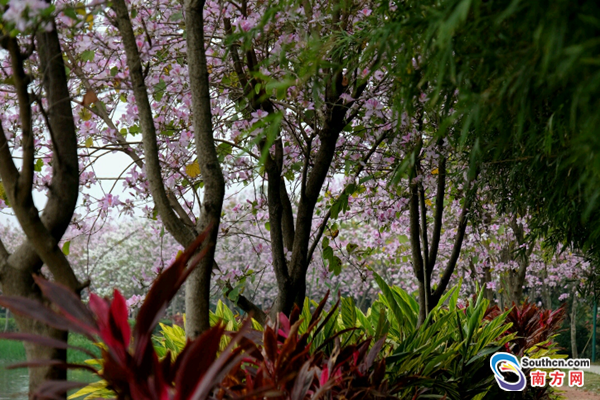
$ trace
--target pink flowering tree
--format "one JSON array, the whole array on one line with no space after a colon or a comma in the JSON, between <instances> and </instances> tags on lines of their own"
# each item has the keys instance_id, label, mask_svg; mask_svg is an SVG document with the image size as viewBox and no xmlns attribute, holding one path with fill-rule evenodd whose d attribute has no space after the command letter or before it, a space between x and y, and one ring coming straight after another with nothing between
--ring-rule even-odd
<instances>
[{"instance_id":1,"label":"pink flowering tree","mask_svg":"<svg viewBox=\"0 0 600 400\"><path fill-rule=\"evenodd\" d=\"M32 277L39 273L45 264L55 280L79 294L83 287L58 244L73 218L79 192L79 165L76 128L61 45L53 18L55 7L43 1L31 0L3 2L0 8L0 57L1 75L0 160L0 174L2 185L3 208L10 205L25 235L16 246L5 246L0 241L0 282L4 294L42 300L42 296ZM39 334L55 339L66 340L67 332L52 328L17 315L17 322L22 332ZM29 379L32 391L46 379L66 379L66 371L59 368L43 367L30 370ZM38 345L25 345L28 359L66 359L66 351ZM35 204L33 192L42 187L46 197L42 210ZM38 173L45 165L47 174L42 181Z\"/></svg>"},{"instance_id":2,"label":"pink flowering tree","mask_svg":"<svg viewBox=\"0 0 600 400\"><path fill-rule=\"evenodd\" d=\"M184 246L201 226L206 211L224 223L237 217L221 213L222 192L218 169L222 170L229 193L242 192L252 203L261 204L268 219L271 262L279 286L273 311L288 311L305 297L308 266L325 230L328 219L315 215L315 209L332 206L321 198L337 173L358 179L365 165L385 139L394 136L397 120L384 93L392 86L384 69L375 69L376 57L363 52L371 25L385 16L374 17L366 3L358 2L340 10L324 2L308 8L299 4L269 5L257 2L240 4L208 2L203 9L207 73L194 71L199 58L191 55L191 12L177 2L161 1L149 7L143 2L126 3L127 11L114 2L112 10L93 3L84 7L66 2L58 14L73 92L84 96L75 108L84 162L92 166L99 153L119 151L131 157L131 164L122 174L128 197L106 194L103 199L83 194L88 213L104 212L111 205L129 214L140 204L149 216L159 217L168 232ZM192 316L202 312L201 322L206 323L209 277L214 264L212 260L199 269L202 279L191 278L186 291L191 334L201 328ZM201 103L207 109L195 109L195 75L208 79L208 92ZM97 179L92 168L86 169L85 184L94 185ZM195 307L194 297L202 293L203 307ZM347 192L357 188L348 182ZM134 37L126 40L130 32L129 23ZM203 151L216 152L205 157Z\"/></svg>"}]
</instances>

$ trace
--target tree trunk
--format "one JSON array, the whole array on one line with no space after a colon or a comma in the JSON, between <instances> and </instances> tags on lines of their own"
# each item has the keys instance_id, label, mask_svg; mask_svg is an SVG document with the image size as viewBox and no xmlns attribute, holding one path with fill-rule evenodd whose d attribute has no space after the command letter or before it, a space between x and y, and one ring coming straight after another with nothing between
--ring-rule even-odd
<instances>
[{"instance_id":1,"label":"tree trunk","mask_svg":"<svg viewBox=\"0 0 600 400\"><path fill-rule=\"evenodd\" d=\"M186 283L186 304L187 316L186 332L187 336L193 339L210 328L209 312L210 308L210 285L223 202L225 194L225 181L215 148L209 90L209 77L205 49L203 12L205 0L185 0L187 39L187 47L190 83L192 94L193 125L197 157L204 183L204 193L202 201L200 217L197 226L198 231L202 231L210 225L211 232L207 241L202 247L210 246L208 253L201 261L197 269L191 274Z\"/></svg>"},{"instance_id":2,"label":"tree trunk","mask_svg":"<svg viewBox=\"0 0 600 400\"><path fill-rule=\"evenodd\" d=\"M6 309L5 318L5 323L4 332L7 332L8 330L9 325L10 311L9 309Z\"/></svg>"},{"instance_id":3,"label":"tree trunk","mask_svg":"<svg viewBox=\"0 0 600 400\"><path fill-rule=\"evenodd\" d=\"M33 282L32 275L26 272L9 267L4 269L2 277L4 281L3 287L5 295L31 298L40 301L44 301L41 294ZM37 321L35 321L16 315L14 317L20 332L40 335L67 342L68 332L51 328ZM29 368L29 392L31 396L39 385L47 380L67 380L67 371L63 368L49 367ZM40 360L57 360L66 362L67 358L66 350L54 349L50 347L32 344L28 342L24 342L27 361Z\"/></svg>"},{"instance_id":4,"label":"tree trunk","mask_svg":"<svg viewBox=\"0 0 600 400\"><path fill-rule=\"evenodd\" d=\"M515 254L515 244L512 243L506 250L507 254L504 256L508 259L517 261L518 267L517 269L511 269L508 274L509 294L509 300L517 305L522 301L523 289L525 282L526 274L529 264L529 260L536 243L530 243L528 248L521 254ZM516 240L515 241L519 249L526 244L526 240L523 225L517 223L517 217L515 213L511 222L511 227L515 235Z\"/></svg>"},{"instance_id":5,"label":"tree trunk","mask_svg":"<svg viewBox=\"0 0 600 400\"><path fill-rule=\"evenodd\" d=\"M82 288L67 260L57 245L71 221L79 192L79 178L76 135L66 74L58 35L55 29L49 32L38 33L36 37L40 68L44 73L42 82L47 99L47 107L42 107L43 103L28 91L30 81L25 70L25 59L17 40L8 38L1 43L9 51L15 88L18 97L23 150L20 171L16 168L7 137L0 123L0 176L16 216L27 238L11 255L0 241L0 279L4 295L24 297L44 301L31 275L39 273L43 263L47 265L56 281L78 293ZM32 131L32 99L37 102L52 140L52 179L49 186L48 199L41 214L34 204L32 194L34 175L35 142ZM29 375L29 391L31 396L42 382L49 379L56 380L66 380L66 369L53 366L40 368L31 368ZM54 329L16 315L15 319L20 330L27 333L32 333L66 341L67 332ZM66 362L66 351L27 343L25 347L28 361L53 359Z\"/></svg>"},{"instance_id":6,"label":"tree trunk","mask_svg":"<svg viewBox=\"0 0 600 400\"><path fill-rule=\"evenodd\" d=\"M204 194L200 208L200 215L195 225L172 194L167 192L162 179L160 160L158 156L157 133L145 83L141 60L127 6L124 0L114 0L112 6L117 15L117 24L123 41L139 115L144 150L146 171L152 196L157 210L168 232L181 244L185 246L192 242L198 233L211 225L211 231L201 250L210 245L210 249L186 282L186 292L185 299L187 318L186 329L188 337L194 338L209 328L210 284L225 188L224 179L214 144L207 64L204 45L204 29L203 14L204 0L189 0L185 2L189 74L192 97L193 126L197 157L204 183Z\"/></svg>"},{"instance_id":7,"label":"tree trunk","mask_svg":"<svg viewBox=\"0 0 600 400\"><path fill-rule=\"evenodd\" d=\"M446 157L439 156L438 177L436 196L436 207L434 215L434 221L431 244L428 241L428 233L424 195L425 189L412 179L422 173L418 159L411 169L409 176L410 196L409 200L410 236L413 270L419 284L419 312L418 327L424 322L429 312L435 308L446 289L454 272L461 251L467 225L469 209L472 199L468 192L474 190L470 179L466 184L465 196L458 223L451 254L441 272L437 287L433 290L432 278L434 270L437 264L437 256L439 248L444 208L443 206L446 188ZM419 155L422 142L419 142L413 153Z\"/></svg>"},{"instance_id":8,"label":"tree trunk","mask_svg":"<svg viewBox=\"0 0 600 400\"><path fill-rule=\"evenodd\" d=\"M578 305L577 296L577 292L575 287L572 292L572 305L570 323L571 342L572 358L578 358L577 339L576 334L577 312L577 303Z\"/></svg>"}]
</instances>

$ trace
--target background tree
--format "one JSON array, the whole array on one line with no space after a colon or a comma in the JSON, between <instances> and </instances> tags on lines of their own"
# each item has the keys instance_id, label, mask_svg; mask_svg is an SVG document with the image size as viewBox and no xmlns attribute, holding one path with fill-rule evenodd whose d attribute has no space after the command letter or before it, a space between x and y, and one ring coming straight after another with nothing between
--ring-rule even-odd
<instances>
[{"instance_id":1,"label":"background tree","mask_svg":"<svg viewBox=\"0 0 600 400\"><path fill-rule=\"evenodd\" d=\"M378 50L387 51L395 66L395 73L402 81L401 104L410 111L413 107L412 97L421 90L429 94L428 106L451 116L446 127L454 126L458 129L440 130L440 134L472 150L472 168L480 168L481 179L488 186L501 210L531 215L532 231L563 245L573 244L583 250L593 250L597 241L598 196L597 113L599 70L591 61L596 56L600 11L596 2L522 3L474 2L458 0L440 2L405 2L391 8L393 16L380 33Z\"/></svg>"},{"instance_id":2,"label":"background tree","mask_svg":"<svg viewBox=\"0 0 600 400\"><path fill-rule=\"evenodd\" d=\"M44 263L56 281L79 293L83 287L78 281L64 254L57 245L70 223L76 206L79 189L77 142L68 86L59 38L52 16L53 7L44 2L11 5L1 7L3 20L0 35L0 43L6 55L1 58L3 71L10 79L4 80L5 98L12 97L16 99L16 107L11 118L5 114L0 122L0 174L6 199L11 206L26 237L16 249L10 252L0 243L0 280L4 294L42 300L41 292L34 283L32 275L39 274ZM47 183L47 200L42 213L35 205L32 196L39 144L36 136L43 132L49 140L52 153L51 161L52 167L51 179ZM17 316L18 327L24 332L41 334L56 339L66 339L67 332L47 327L41 323ZM30 370L29 378L31 391L46 379L66 379L66 370L58 368L43 367ZM28 359L61 359L66 361L66 351L43 346L27 344L26 351ZM15 162L19 158L20 170Z\"/></svg>"}]
</instances>

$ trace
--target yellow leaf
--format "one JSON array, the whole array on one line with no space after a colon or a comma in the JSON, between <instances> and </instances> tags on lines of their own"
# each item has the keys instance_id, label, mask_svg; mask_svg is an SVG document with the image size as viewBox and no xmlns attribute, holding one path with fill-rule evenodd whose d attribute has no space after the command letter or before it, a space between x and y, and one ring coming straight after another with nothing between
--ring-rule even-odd
<instances>
[{"instance_id":1,"label":"yellow leaf","mask_svg":"<svg viewBox=\"0 0 600 400\"><path fill-rule=\"evenodd\" d=\"M439 174L439 169L437 168L435 169L431 172L434 176L435 175Z\"/></svg>"},{"instance_id":2,"label":"yellow leaf","mask_svg":"<svg viewBox=\"0 0 600 400\"><path fill-rule=\"evenodd\" d=\"M337 230L331 231L331 236L332 238L336 238L339 234L339 229L335 229Z\"/></svg>"},{"instance_id":3,"label":"yellow leaf","mask_svg":"<svg viewBox=\"0 0 600 400\"><path fill-rule=\"evenodd\" d=\"M87 14L85 19L85 23L86 22L88 23L93 22L94 17L93 14Z\"/></svg>"},{"instance_id":4,"label":"yellow leaf","mask_svg":"<svg viewBox=\"0 0 600 400\"><path fill-rule=\"evenodd\" d=\"M425 202L426 205L430 206L434 205L433 204L430 199L426 199Z\"/></svg>"},{"instance_id":5,"label":"yellow leaf","mask_svg":"<svg viewBox=\"0 0 600 400\"><path fill-rule=\"evenodd\" d=\"M197 161L192 162L194 163L189 164L185 167L186 173L189 177L194 178L201 174L200 167Z\"/></svg>"},{"instance_id":6,"label":"yellow leaf","mask_svg":"<svg viewBox=\"0 0 600 400\"><path fill-rule=\"evenodd\" d=\"M93 139L90 137L88 137L85 142L85 144L86 148L90 148L93 144Z\"/></svg>"},{"instance_id":7,"label":"yellow leaf","mask_svg":"<svg viewBox=\"0 0 600 400\"><path fill-rule=\"evenodd\" d=\"M80 110L80 116L83 121L87 121L91 119L92 117L92 116L91 112L84 108Z\"/></svg>"}]
</instances>

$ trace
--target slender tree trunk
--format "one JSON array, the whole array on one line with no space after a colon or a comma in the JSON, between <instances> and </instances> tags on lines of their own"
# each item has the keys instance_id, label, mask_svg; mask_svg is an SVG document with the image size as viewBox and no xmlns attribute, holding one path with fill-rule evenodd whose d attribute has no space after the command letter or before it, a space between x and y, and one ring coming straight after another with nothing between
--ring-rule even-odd
<instances>
[{"instance_id":1,"label":"slender tree trunk","mask_svg":"<svg viewBox=\"0 0 600 400\"><path fill-rule=\"evenodd\" d=\"M210 328L209 312L210 306L210 285L223 202L225 194L225 181L215 147L209 89L209 77L205 49L203 12L205 0L185 0L187 44L190 84L192 91L192 109L194 117L193 123L197 157L204 183L204 192L201 208L201 212L197 227L199 232L211 225L209 239L202 247L211 246L207 254L200 262L199 266L190 276L186 282L186 303L187 317L186 333L190 338L194 338Z\"/></svg>"},{"instance_id":2,"label":"slender tree trunk","mask_svg":"<svg viewBox=\"0 0 600 400\"><path fill-rule=\"evenodd\" d=\"M203 11L204 0L186 0L184 5L186 14L187 48L190 84L192 95L193 126L197 157L204 183L204 194L200 208L200 215L195 225L172 194L167 192L162 179L160 160L158 154L157 134L152 111L149 101L141 60L127 6L124 0L114 0L111 5L117 16L117 25L122 38L139 115L145 159L145 165L151 193L157 210L168 232L181 244L185 246L192 242L198 233L211 225L211 231L202 248L210 245L210 249L186 282L186 291L185 300L187 316L186 333L190 338L194 338L209 328L210 284L225 188L224 179L214 144L208 74L205 51Z\"/></svg>"},{"instance_id":3,"label":"slender tree trunk","mask_svg":"<svg viewBox=\"0 0 600 400\"><path fill-rule=\"evenodd\" d=\"M577 299L577 292L575 287L572 292L572 303L570 323L571 342L572 356L574 358L578 358L577 339L576 331L577 315L577 306L578 302Z\"/></svg>"},{"instance_id":4,"label":"slender tree trunk","mask_svg":"<svg viewBox=\"0 0 600 400\"><path fill-rule=\"evenodd\" d=\"M43 73L42 81L47 101L46 106L29 91L28 86L30 81L25 70L25 58L16 40L9 38L0 42L9 52L15 89L18 95L23 151L20 170L16 168L7 138L0 123L0 176L16 216L27 238L11 255L0 241L0 280L5 295L24 297L44 301L31 275L39 272L43 264L47 265L56 281L77 292L82 288L66 258L57 245L70 222L77 202L79 183L77 140L62 52L56 29L49 32L38 33L36 37L40 68ZM32 194L34 175L35 142L32 131L32 99L38 103L53 144L52 177L48 192L48 199L41 214L33 202ZM37 387L46 380L66 380L66 369L54 366L29 369L29 391L32 396ZM45 326L15 314L16 323L21 331L45 336L66 341L68 333ZM26 343L25 348L28 361L39 360L49 360L66 361L66 351Z\"/></svg>"}]
</instances>

